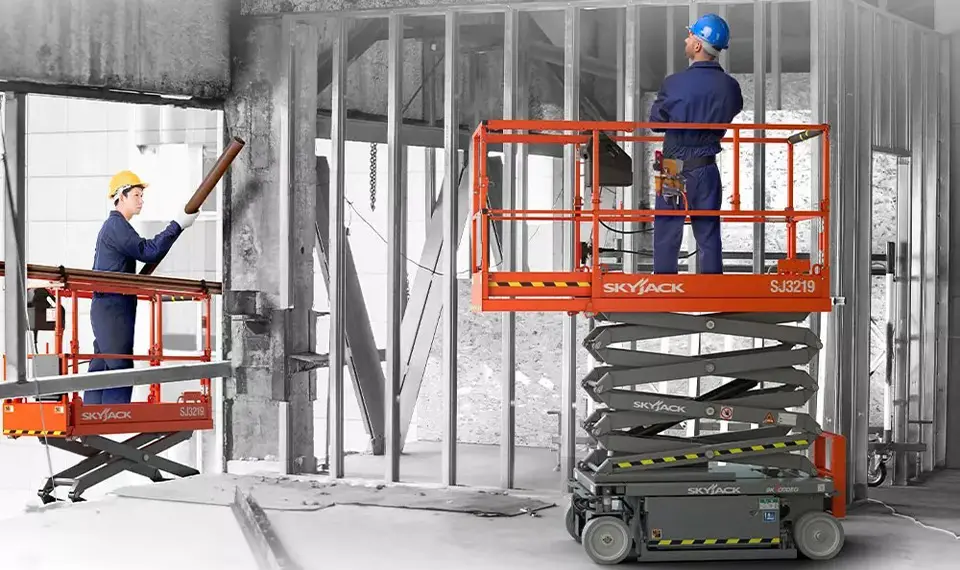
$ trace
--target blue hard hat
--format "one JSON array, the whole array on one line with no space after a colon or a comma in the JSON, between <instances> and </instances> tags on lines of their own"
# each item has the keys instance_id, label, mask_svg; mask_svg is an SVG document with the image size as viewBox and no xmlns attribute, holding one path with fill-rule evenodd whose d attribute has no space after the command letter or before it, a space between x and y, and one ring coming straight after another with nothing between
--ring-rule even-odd
<instances>
[{"instance_id":1,"label":"blue hard hat","mask_svg":"<svg viewBox=\"0 0 960 570\"><path fill-rule=\"evenodd\" d=\"M723 18L716 14L711 13L699 17L696 22L687 27L687 30L694 36L703 41L711 47L718 51L728 48L730 35L729 27L727 23Z\"/></svg>"}]
</instances>

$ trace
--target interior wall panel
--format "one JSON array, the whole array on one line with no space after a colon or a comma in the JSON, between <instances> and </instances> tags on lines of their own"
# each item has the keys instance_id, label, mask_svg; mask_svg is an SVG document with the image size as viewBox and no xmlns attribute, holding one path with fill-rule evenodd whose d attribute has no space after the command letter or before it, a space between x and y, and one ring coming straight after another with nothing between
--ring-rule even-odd
<instances>
[{"instance_id":1,"label":"interior wall panel","mask_svg":"<svg viewBox=\"0 0 960 570\"><path fill-rule=\"evenodd\" d=\"M817 0L812 21L821 31L811 47L815 61L813 90L816 118L832 125L832 256L834 294L846 303L835 308L827 321L826 369L820 377L826 400L836 395L836 428L850 439L852 487L862 484L864 474L858 459L866 447L866 425L857 412L868 408L869 348L870 313L857 298L869 296L869 267L870 239L867 190L870 184L870 156L874 149L896 153L911 158L910 205L902 204L910 236L908 268L909 314L907 337L909 344L910 420L926 420L921 431L929 450L922 457L922 468L929 471L939 461L936 449L944 447L942 421L946 367L945 343L947 306L945 254L939 249L947 231L940 207L945 201L941 132L946 103L941 95L944 71L949 69L940 35L855 0ZM824 429L833 424L827 404L824 415ZM910 442L920 438L916 422L911 427Z\"/></svg>"}]
</instances>

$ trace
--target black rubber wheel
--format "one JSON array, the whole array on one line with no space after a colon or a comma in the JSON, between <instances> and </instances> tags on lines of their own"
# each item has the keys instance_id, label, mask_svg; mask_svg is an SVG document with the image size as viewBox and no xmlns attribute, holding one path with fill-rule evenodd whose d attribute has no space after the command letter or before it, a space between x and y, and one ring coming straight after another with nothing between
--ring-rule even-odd
<instances>
[{"instance_id":1,"label":"black rubber wheel","mask_svg":"<svg viewBox=\"0 0 960 570\"><path fill-rule=\"evenodd\" d=\"M793 538L798 550L808 559L821 561L833 559L841 550L844 544L845 536L843 528L839 521L827 512L811 511L801 516L794 525Z\"/></svg>"},{"instance_id":2,"label":"black rubber wheel","mask_svg":"<svg viewBox=\"0 0 960 570\"><path fill-rule=\"evenodd\" d=\"M615 565L620 563L629 556L633 548L633 540L631 532L628 526L622 519L612 516L601 516L590 519L584 527L581 539L584 548L587 554L597 565Z\"/></svg>"},{"instance_id":3,"label":"black rubber wheel","mask_svg":"<svg viewBox=\"0 0 960 570\"><path fill-rule=\"evenodd\" d=\"M868 469L868 487L878 487L882 485L887 475L887 470L885 462L879 462L877 469L873 470Z\"/></svg>"}]
</instances>

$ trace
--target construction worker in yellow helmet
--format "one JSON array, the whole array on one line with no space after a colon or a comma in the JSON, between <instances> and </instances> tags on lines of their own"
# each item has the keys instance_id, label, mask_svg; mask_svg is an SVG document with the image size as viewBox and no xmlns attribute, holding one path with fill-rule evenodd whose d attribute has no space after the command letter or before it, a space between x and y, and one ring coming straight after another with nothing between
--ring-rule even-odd
<instances>
[{"instance_id":1,"label":"construction worker in yellow helmet","mask_svg":"<svg viewBox=\"0 0 960 570\"><path fill-rule=\"evenodd\" d=\"M143 206L143 194L148 185L133 172L124 169L110 179L107 196L114 207L103 224L97 238L93 266L93 270L136 273L136 261L147 263L157 262L165 256L181 233L193 224L199 212L187 215L181 208L178 215L159 233L151 239L142 238L130 224L132 217L140 213ZM91 320L94 336L94 354L133 355L137 296L106 293L94 293L91 308ZM130 403L132 394L132 386L100 390L92 390L84 393L84 402L90 404L111 404ZM133 368L133 359L94 358L89 365L89 372Z\"/></svg>"}]
</instances>

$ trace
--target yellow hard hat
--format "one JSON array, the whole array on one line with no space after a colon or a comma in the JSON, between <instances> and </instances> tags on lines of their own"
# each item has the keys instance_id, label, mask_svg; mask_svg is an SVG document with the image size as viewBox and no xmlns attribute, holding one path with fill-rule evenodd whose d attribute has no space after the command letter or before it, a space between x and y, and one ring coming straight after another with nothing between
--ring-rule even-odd
<instances>
[{"instance_id":1,"label":"yellow hard hat","mask_svg":"<svg viewBox=\"0 0 960 570\"><path fill-rule=\"evenodd\" d=\"M114 175L110 180L108 194L108 198L114 199L118 193L132 187L138 187L145 188L149 185L142 181L136 174L129 170L123 170Z\"/></svg>"}]
</instances>

